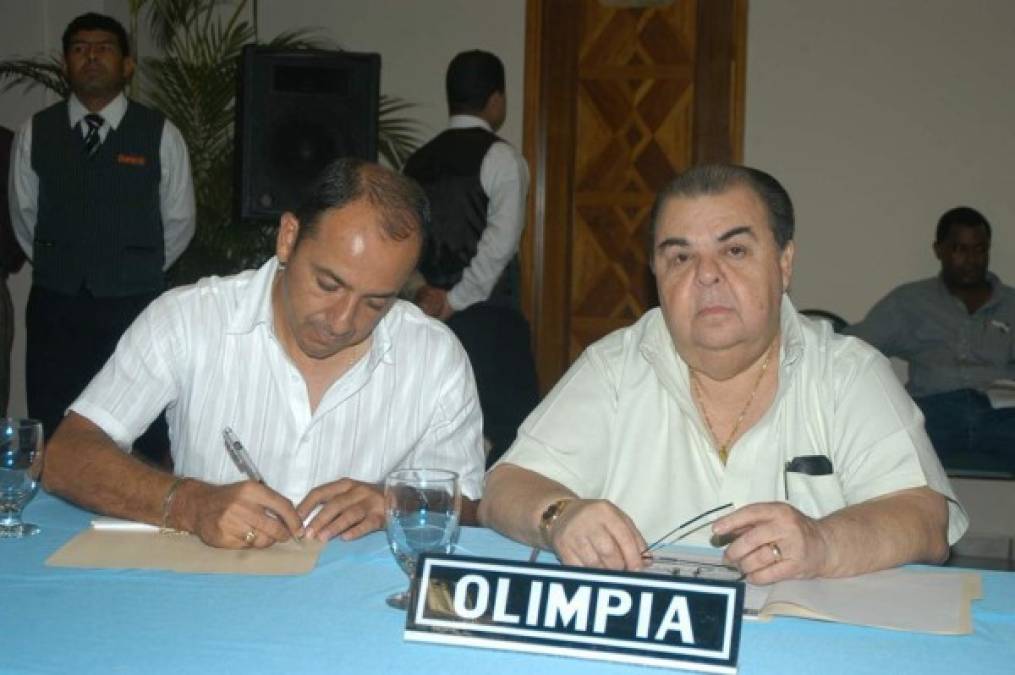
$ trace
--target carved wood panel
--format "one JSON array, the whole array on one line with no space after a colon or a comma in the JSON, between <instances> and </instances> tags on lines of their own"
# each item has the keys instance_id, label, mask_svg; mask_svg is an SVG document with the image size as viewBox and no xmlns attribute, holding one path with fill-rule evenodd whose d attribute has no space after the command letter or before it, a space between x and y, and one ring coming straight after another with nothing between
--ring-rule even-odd
<instances>
[{"instance_id":1,"label":"carved wood panel","mask_svg":"<svg viewBox=\"0 0 1015 675\"><path fill-rule=\"evenodd\" d=\"M537 362L544 389L548 388L587 345L613 330L630 324L657 302L648 263L649 210L657 190L700 157L712 160L738 160L742 123L744 0L674 0L670 2L639 2L635 0L531 0L528 5L525 122L525 152L533 169L532 224L523 242L523 300L534 329Z\"/></svg>"}]
</instances>

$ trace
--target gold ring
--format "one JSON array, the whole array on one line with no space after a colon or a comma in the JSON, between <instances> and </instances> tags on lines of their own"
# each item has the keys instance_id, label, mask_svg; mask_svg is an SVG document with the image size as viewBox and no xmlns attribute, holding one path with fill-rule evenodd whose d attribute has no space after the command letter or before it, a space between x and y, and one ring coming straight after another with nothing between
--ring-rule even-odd
<instances>
[{"instance_id":1,"label":"gold ring","mask_svg":"<svg viewBox=\"0 0 1015 675\"><path fill-rule=\"evenodd\" d=\"M780 548L776 543L772 542L773 543L768 543L775 562L781 561L782 557L782 553Z\"/></svg>"},{"instance_id":2,"label":"gold ring","mask_svg":"<svg viewBox=\"0 0 1015 675\"><path fill-rule=\"evenodd\" d=\"M256 538L256 533L254 529L250 529L244 537L245 544L249 546L253 543Z\"/></svg>"}]
</instances>

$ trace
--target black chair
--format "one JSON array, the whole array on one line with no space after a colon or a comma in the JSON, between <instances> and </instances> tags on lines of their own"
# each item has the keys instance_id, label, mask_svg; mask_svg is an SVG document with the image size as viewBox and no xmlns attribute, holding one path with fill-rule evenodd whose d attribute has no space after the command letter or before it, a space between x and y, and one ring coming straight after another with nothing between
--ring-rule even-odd
<instances>
[{"instance_id":1,"label":"black chair","mask_svg":"<svg viewBox=\"0 0 1015 675\"><path fill-rule=\"evenodd\" d=\"M813 319L828 321L832 326L834 332L840 333L850 324L844 319L838 315L828 311L820 309L803 309L800 313Z\"/></svg>"}]
</instances>

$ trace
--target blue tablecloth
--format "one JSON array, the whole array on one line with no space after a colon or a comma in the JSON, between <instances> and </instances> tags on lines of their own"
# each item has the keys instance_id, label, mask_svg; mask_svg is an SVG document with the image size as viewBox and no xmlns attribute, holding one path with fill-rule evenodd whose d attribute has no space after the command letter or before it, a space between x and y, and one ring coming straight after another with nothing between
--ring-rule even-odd
<instances>
[{"instance_id":1,"label":"blue tablecloth","mask_svg":"<svg viewBox=\"0 0 1015 675\"><path fill-rule=\"evenodd\" d=\"M2 673L364 673L461 674L580 673L584 675L645 672L647 668L548 656L403 642L404 614L386 607L383 598L407 585L380 532L351 543L333 541L324 549L314 572L297 578L182 574L142 570L91 570L46 567L43 561L87 525L92 515L42 493L27 507L26 519L42 526L43 533L25 540L0 540L0 666ZM741 673L818 673L822 675L883 673L1015 673L1015 574L983 571L984 599L974 604L975 634L967 636L921 635L788 618L744 623L740 660ZM525 560L528 550L487 530L465 527L459 542L462 553Z\"/></svg>"}]
</instances>

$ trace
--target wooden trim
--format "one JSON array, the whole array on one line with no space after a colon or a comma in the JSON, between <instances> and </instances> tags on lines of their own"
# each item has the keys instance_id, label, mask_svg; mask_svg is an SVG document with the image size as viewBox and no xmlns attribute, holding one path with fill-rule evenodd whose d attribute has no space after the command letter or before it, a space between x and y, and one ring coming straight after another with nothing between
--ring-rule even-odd
<instances>
[{"instance_id":1,"label":"wooden trim","mask_svg":"<svg viewBox=\"0 0 1015 675\"><path fill-rule=\"evenodd\" d=\"M532 333L533 347L535 353L535 337L538 333L542 301L544 255L543 238L545 203L545 182L542 178L545 174L545 140L540 141L540 82L542 26L541 20L542 0L526 0L523 112L523 136L522 151L530 170L531 180L527 200L527 214L529 226L524 230L520 245L521 302L523 311L529 322Z\"/></svg>"},{"instance_id":2,"label":"wooden trim","mask_svg":"<svg viewBox=\"0 0 1015 675\"><path fill-rule=\"evenodd\" d=\"M697 0L697 38L695 66L694 128L693 135L692 160L694 164L738 161L742 156L743 132L744 68L744 38L746 30L746 2L742 0Z\"/></svg>"},{"instance_id":3,"label":"wooden trim","mask_svg":"<svg viewBox=\"0 0 1015 675\"><path fill-rule=\"evenodd\" d=\"M569 365L571 246L573 215L574 154L576 129L576 98L579 30L583 13L581 0L527 0L525 124L523 145L527 160L534 169L529 202L531 238L527 248L532 264L528 287L530 320L533 331L534 353L542 391L548 390Z\"/></svg>"},{"instance_id":4,"label":"wooden trim","mask_svg":"<svg viewBox=\"0 0 1015 675\"><path fill-rule=\"evenodd\" d=\"M749 0L735 0L734 55L735 62L732 67L733 77L730 108L732 115L731 129L733 154L731 158L733 162L742 164L744 160L744 145L746 112L745 108L748 28L748 10Z\"/></svg>"}]
</instances>

